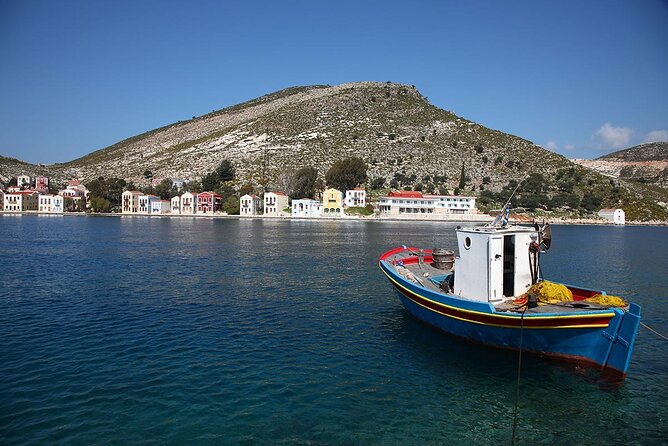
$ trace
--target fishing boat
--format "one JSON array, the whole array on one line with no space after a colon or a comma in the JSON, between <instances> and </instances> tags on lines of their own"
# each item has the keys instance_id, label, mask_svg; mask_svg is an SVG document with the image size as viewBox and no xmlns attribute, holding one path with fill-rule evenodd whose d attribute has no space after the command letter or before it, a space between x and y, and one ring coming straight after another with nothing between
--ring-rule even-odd
<instances>
[{"instance_id":1,"label":"fishing boat","mask_svg":"<svg viewBox=\"0 0 668 446\"><path fill-rule=\"evenodd\" d=\"M634 303L610 304L606 291L544 281L540 265L540 256L548 250L552 241L550 225L519 226L508 224L509 208L504 208L494 222L485 226L456 229L458 256L453 251L403 246L385 252L379 259L379 266L390 281L406 310L419 320L453 335L489 346L522 351L590 366L617 377L626 377L640 320L640 306ZM550 289L548 285L570 297L563 299L540 298L539 288Z\"/></svg>"}]
</instances>

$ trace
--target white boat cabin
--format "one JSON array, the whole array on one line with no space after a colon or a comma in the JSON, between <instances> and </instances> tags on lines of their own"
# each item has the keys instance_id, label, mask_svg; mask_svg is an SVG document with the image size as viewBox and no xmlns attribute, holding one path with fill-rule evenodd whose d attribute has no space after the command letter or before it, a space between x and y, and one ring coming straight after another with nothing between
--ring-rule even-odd
<instances>
[{"instance_id":1,"label":"white boat cabin","mask_svg":"<svg viewBox=\"0 0 668 446\"><path fill-rule=\"evenodd\" d=\"M532 283L531 269L529 259L529 246L532 241L537 239L537 232L533 228L523 227L478 227L457 230L459 257L455 260L454 294L466 299L494 303L499 302L509 297L518 296L526 292Z\"/></svg>"}]
</instances>

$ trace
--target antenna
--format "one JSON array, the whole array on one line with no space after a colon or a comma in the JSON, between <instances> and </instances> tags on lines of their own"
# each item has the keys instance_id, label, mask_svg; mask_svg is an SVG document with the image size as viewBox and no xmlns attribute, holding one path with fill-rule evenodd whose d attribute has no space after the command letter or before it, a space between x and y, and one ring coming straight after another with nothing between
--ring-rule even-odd
<instances>
[{"instance_id":1,"label":"antenna","mask_svg":"<svg viewBox=\"0 0 668 446\"><path fill-rule=\"evenodd\" d=\"M506 225L508 221L510 208L509 209L510 202L512 198L520 186L521 182L518 182L515 188L504 205L499 213L493 222L488 226L493 227L498 226L503 219L502 227ZM505 213L505 218L503 217Z\"/></svg>"}]
</instances>

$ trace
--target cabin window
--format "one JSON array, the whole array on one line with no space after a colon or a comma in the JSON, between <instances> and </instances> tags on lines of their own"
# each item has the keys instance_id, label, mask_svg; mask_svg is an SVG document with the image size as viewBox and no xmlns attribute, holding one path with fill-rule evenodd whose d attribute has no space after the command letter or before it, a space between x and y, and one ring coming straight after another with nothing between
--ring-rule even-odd
<instances>
[{"instance_id":1,"label":"cabin window","mask_svg":"<svg viewBox=\"0 0 668 446\"><path fill-rule=\"evenodd\" d=\"M467 249L469 249L471 245L471 241L470 237L467 236L464 241L464 247Z\"/></svg>"}]
</instances>

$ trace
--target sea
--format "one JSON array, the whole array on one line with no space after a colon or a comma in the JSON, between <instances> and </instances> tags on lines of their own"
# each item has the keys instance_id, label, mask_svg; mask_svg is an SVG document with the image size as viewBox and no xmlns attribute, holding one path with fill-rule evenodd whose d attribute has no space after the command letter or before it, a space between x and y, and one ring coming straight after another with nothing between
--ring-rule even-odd
<instances>
[{"instance_id":1,"label":"sea","mask_svg":"<svg viewBox=\"0 0 668 446\"><path fill-rule=\"evenodd\" d=\"M456 223L389 221L314 221L254 219L2 215L0 221L0 445L190 444L255 445L474 445L511 444L514 419L516 445L655 445L668 443L668 341L661 337L668 335L668 227L553 226L553 246L541 259L544 278L604 290L641 304L645 326L640 328L627 379L614 383L591 369L524 355L518 376L518 353L474 345L430 328L409 316L376 264L381 253L402 244L428 248L454 248Z\"/></svg>"}]
</instances>

